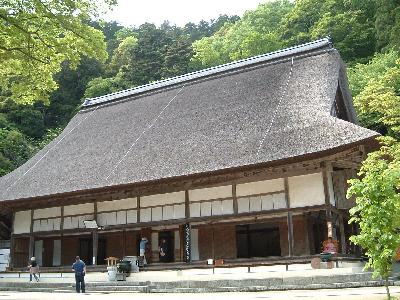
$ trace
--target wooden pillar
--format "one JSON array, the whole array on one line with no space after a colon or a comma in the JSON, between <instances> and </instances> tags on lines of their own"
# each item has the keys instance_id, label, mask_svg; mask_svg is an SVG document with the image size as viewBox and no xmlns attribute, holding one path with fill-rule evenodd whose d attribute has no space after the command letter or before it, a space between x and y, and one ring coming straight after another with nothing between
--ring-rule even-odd
<instances>
[{"instance_id":1,"label":"wooden pillar","mask_svg":"<svg viewBox=\"0 0 400 300\"><path fill-rule=\"evenodd\" d=\"M140 223L140 198L138 195L137 200L137 223Z\"/></svg>"},{"instance_id":2,"label":"wooden pillar","mask_svg":"<svg viewBox=\"0 0 400 300\"><path fill-rule=\"evenodd\" d=\"M347 251L346 246L346 239L344 225L344 220L342 215L340 213L339 218L339 227L341 240L340 242L341 246L341 250L342 254L346 254Z\"/></svg>"},{"instance_id":3,"label":"wooden pillar","mask_svg":"<svg viewBox=\"0 0 400 300\"><path fill-rule=\"evenodd\" d=\"M332 222L332 214L331 207L329 190L328 177L328 173L330 169L331 166L329 162L324 162L320 164L322 165L323 186L324 188L325 205L326 213L327 231L328 229L327 236L329 237L333 237L331 236L330 227L331 229L333 225Z\"/></svg>"},{"instance_id":4,"label":"wooden pillar","mask_svg":"<svg viewBox=\"0 0 400 300\"><path fill-rule=\"evenodd\" d=\"M61 206L61 213L60 230L60 241L61 245L60 254L61 266L63 265L63 261L64 261L63 257L64 241L63 224L64 226L64 206Z\"/></svg>"},{"instance_id":5,"label":"wooden pillar","mask_svg":"<svg viewBox=\"0 0 400 300\"><path fill-rule=\"evenodd\" d=\"M288 251L289 257L293 256L293 246L294 242L293 231L293 222L292 213L290 209L290 202L289 189L288 178L286 177L285 176L284 181L285 197L287 212L287 218L288 238Z\"/></svg>"},{"instance_id":6,"label":"wooden pillar","mask_svg":"<svg viewBox=\"0 0 400 300\"><path fill-rule=\"evenodd\" d=\"M94 229L92 234L93 240L93 256L92 261L93 265L97 265L98 261L97 263L98 246L98 230L96 229Z\"/></svg>"},{"instance_id":7,"label":"wooden pillar","mask_svg":"<svg viewBox=\"0 0 400 300\"><path fill-rule=\"evenodd\" d=\"M98 245L98 230L96 227L93 231L92 236L93 242L93 246L92 263L93 265L97 265ZM94 204L94 219L96 222L97 224L97 201L95 201Z\"/></svg>"},{"instance_id":8,"label":"wooden pillar","mask_svg":"<svg viewBox=\"0 0 400 300\"><path fill-rule=\"evenodd\" d=\"M234 184L232 185L232 189L233 205L233 210L234 214L238 214L238 204L236 192L236 184Z\"/></svg>"},{"instance_id":9,"label":"wooden pillar","mask_svg":"<svg viewBox=\"0 0 400 300\"><path fill-rule=\"evenodd\" d=\"M215 261L215 238L214 227L213 224L211 229L212 231L212 246L211 244L212 248L212 257Z\"/></svg>"},{"instance_id":10,"label":"wooden pillar","mask_svg":"<svg viewBox=\"0 0 400 300\"><path fill-rule=\"evenodd\" d=\"M34 211L32 208L31 212L30 221L30 227L29 244L29 259L34 256L34 241L33 230L33 226L34 218L33 217Z\"/></svg>"},{"instance_id":11,"label":"wooden pillar","mask_svg":"<svg viewBox=\"0 0 400 300\"><path fill-rule=\"evenodd\" d=\"M126 236L126 229L123 229L123 250L122 248L123 257L127 256L126 255L126 243L127 245Z\"/></svg>"},{"instance_id":12,"label":"wooden pillar","mask_svg":"<svg viewBox=\"0 0 400 300\"><path fill-rule=\"evenodd\" d=\"M189 195L189 191L187 190L185 190L185 217L187 220L190 216L190 206Z\"/></svg>"},{"instance_id":13,"label":"wooden pillar","mask_svg":"<svg viewBox=\"0 0 400 300\"><path fill-rule=\"evenodd\" d=\"M15 213L16 212L13 212L12 217L11 231L10 242L10 251L9 268L12 270L14 267L15 245L14 231Z\"/></svg>"}]
</instances>

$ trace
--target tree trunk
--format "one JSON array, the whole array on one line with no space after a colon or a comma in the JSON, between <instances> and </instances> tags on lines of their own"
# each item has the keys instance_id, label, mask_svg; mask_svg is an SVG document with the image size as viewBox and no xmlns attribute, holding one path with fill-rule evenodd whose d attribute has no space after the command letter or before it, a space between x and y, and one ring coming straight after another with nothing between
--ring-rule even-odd
<instances>
[{"instance_id":1,"label":"tree trunk","mask_svg":"<svg viewBox=\"0 0 400 300\"><path fill-rule=\"evenodd\" d=\"M388 282L388 277L385 277L385 286L387 295L387 299L389 300L391 299L390 294Z\"/></svg>"}]
</instances>

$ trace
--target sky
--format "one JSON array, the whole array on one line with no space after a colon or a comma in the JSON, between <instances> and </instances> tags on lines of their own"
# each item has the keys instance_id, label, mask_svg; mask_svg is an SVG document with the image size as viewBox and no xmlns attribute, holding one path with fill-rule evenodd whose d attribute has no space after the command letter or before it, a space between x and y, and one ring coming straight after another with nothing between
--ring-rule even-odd
<instances>
[{"instance_id":1,"label":"sky","mask_svg":"<svg viewBox=\"0 0 400 300\"><path fill-rule=\"evenodd\" d=\"M103 17L107 21L116 21L122 25L127 26L138 26L143 23L148 22L160 25L164 20L168 20L172 24L182 26L189 22L197 23L203 19L207 21L218 18L218 16L222 14L242 16L245 11L255 9L259 3L267 2L264 0L143 0L118 0L119 4L110 12Z\"/></svg>"}]
</instances>

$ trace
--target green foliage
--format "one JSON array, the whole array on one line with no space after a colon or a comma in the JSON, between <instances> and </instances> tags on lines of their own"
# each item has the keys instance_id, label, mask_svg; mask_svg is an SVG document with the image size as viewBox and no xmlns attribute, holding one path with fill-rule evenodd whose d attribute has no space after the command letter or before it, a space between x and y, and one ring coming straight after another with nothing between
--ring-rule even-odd
<instances>
[{"instance_id":1,"label":"green foliage","mask_svg":"<svg viewBox=\"0 0 400 300\"><path fill-rule=\"evenodd\" d=\"M354 62L352 61L365 62L374 53L375 45L375 26L374 22L375 4L376 0L356 1L358 0L330 0L326 1L310 0L301 0L296 2L294 9L290 12L284 20L282 27L282 38L286 41L287 45L295 45L317 39L328 35L332 37L335 46L340 52L343 59L347 62Z\"/></svg>"},{"instance_id":2,"label":"green foliage","mask_svg":"<svg viewBox=\"0 0 400 300\"><path fill-rule=\"evenodd\" d=\"M24 135L17 130L0 129L0 176L4 175L22 164L28 159L29 159L32 153L32 147L29 142Z\"/></svg>"},{"instance_id":3,"label":"green foliage","mask_svg":"<svg viewBox=\"0 0 400 300\"><path fill-rule=\"evenodd\" d=\"M350 187L347 194L347 197L355 196L356 202L356 206L350 210L352 218L349 222L357 222L360 227L360 234L355 236L351 237L351 241L360 246L365 250L369 260L365 268L372 268L374 272L374 276L380 276L385 279L389 276L394 255L396 250L400 245L400 240L398 218L400 211L400 143L391 138L381 138L383 145L380 150L369 154L367 159L363 163L359 173L360 179L352 179L349 181Z\"/></svg>"},{"instance_id":4,"label":"green foliage","mask_svg":"<svg viewBox=\"0 0 400 300\"><path fill-rule=\"evenodd\" d=\"M91 17L96 16L98 11L97 7L100 3L87 0L61 1L48 0L34 1L4 0L0 9L0 70L0 89L7 94L10 98L19 103L32 103L39 100L48 103L50 92L56 90L57 84L53 76L61 70L61 62L68 60L74 70L80 62L80 57L84 55L103 61L107 58L106 46L102 32L93 28L87 24ZM105 4L111 4L115 1L105 0Z\"/></svg>"},{"instance_id":5,"label":"green foliage","mask_svg":"<svg viewBox=\"0 0 400 300\"><path fill-rule=\"evenodd\" d=\"M349 70L350 86L354 96L354 103L361 121L364 126L380 131L383 134L388 134L396 138L400 137L400 66L400 54L394 50L384 54L378 54L367 64L358 64Z\"/></svg>"},{"instance_id":6,"label":"green foliage","mask_svg":"<svg viewBox=\"0 0 400 300\"><path fill-rule=\"evenodd\" d=\"M194 65L199 65L203 67L208 67L251 56L268 52L282 48L284 44L278 33L280 24L287 13L291 10L293 5L288 1L283 0L260 4L256 10L246 12L241 20L235 23L226 23L217 33L210 37L206 37L194 43L193 46L195 53L192 60Z\"/></svg>"},{"instance_id":7,"label":"green foliage","mask_svg":"<svg viewBox=\"0 0 400 300\"><path fill-rule=\"evenodd\" d=\"M378 51L383 49L388 50L386 49L394 48L399 51L400 49L400 4L398 0L377 0L377 9L375 23L377 44L376 47Z\"/></svg>"}]
</instances>

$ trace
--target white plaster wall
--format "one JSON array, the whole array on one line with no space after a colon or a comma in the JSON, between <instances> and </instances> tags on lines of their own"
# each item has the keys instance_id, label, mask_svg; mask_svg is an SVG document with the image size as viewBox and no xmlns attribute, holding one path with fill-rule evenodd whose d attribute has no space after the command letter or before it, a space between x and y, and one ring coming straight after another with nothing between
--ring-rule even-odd
<instances>
[{"instance_id":1,"label":"white plaster wall","mask_svg":"<svg viewBox=\"0 0 400 300\"><path fill-rule=\"evenodd\" d=\"M191 241L191 259L194 261L199 260L199 255L198 238L198 229L191 229L191 237L190 235Z\"/></svg>"},{"instance_id":2,"label":"white plaster wall","mask_svg":"<svg viewBox=\"0 0 400 300\"><path fill-rule=\"evenodd\" d=\"M192 190L189 191L189 201L193 202L203 200L208 200L222 198L227 198L232 197L232 185L227 186L216 187Z\"/></svg>"},{"instance_id":3,"label":"white plaster wall","mask_svg":"<svg viewBox=\"0 0 400 300\"><path fill-rule=\"evenodd\" d=\"M221 215L222 213L222 206L221 201L213 201L212 204L212 215Z\"/></svg>"},{"instance_id":4,"label":"white plaster wall","mask_svg":"<svg viewBox=\"0 0 400 300\"><path fill-rule=\"evenodd\" d=\"M284 190L284 179L282 178L278 178L280 179L275 179L271 180L254 182L239 184L236 187L236 193L237 197L256 194L260 194L274 192L282 190Z\"/></svg>"},{"instance_id":5,"label":"white plaster wall","mask_svg":"<svg viewBox=\"0 0 400 300\"><path fill-rule=\"evenodd\" d=\"M222 214L233 214L233 200L223 200L222 203Z\"/></svg>"},{"instance_id":6,"label":"white plaster wall","mask_svg":"<svg viewBox=\"0 0 400 300\"><path fill-rule=\"evenodd\" d=\"M127 223L136 223L137 221L137 210L131 210L127 211Z\"/></svg>"},{"instance_id":7,"label":"white plaster wall","mask_svg":"<svg viewBox=\"0 0 400 300\"><path fill-rule=\"evenodd\" d=\"M258 194L257 196L253 196L249 197L250 211L253 212L257 211L261 211L261 198Z\"/></svg>"},{"instance_id":8,"label":"white plaster wall","mask_svg":"<svg viewBox=\"0 0 400 300\"><path fill-rule=\"evenodd\" d=\"M13 227L13 233L17 234L24 233L28 233L30 232L31 218L31 210L27 210L29 211L20 211L15 213L15 215Z\"/></svg>"},{"instance_id":9,"label":"white plaster wall","mask_svg":"<svg viewBox=\"0 0 400 300\"><path fill-rule=\"evenodd\" d=\"M147 196L144 196L140 198L140 206L143 207L154 206L170 204L179 203L184 203L185 201L185 193L186 192L182 191L181 192L177 192L164 194L159 194Z\"/></svg>"},{"instance_id":10,"label":"white plaster wall","mask_svg":"<svg viewBox=\"0 0 400 300\"><path fill-rule=\"evenodd\" d=\"M143 222L147 222L151 221L151 208L147 208L149 209L140 209L140 221Z\"/></svg>"},{"instance_id":11,"label":"white plaster wall","mask_svg":"<svg viewBox=\"0 0 400 300\"><path fill-rule=\"evenodd\" d=\"M50 208L40 209L34 210L33 218L36 219L43 218L60 217L61 215L61 207L52 207Z\"/></svg>"},{"instance_id":12,"label":"white plaster wall","mask_svg":"<svg viewBox=\"0 0 400 300\"><path fill-rule=\"evenodd\" d=\"M158 221L162 220L162 207L156 207L152 208L152 221Z\"/></svg>"},{"instance_id":13,"label":"white plaster wall","mask_svg":"<svg viewBox=\"0 0 400 300\"><path fill-rule=\"evenodd\" d=\"M261 209L264 210L272 210L273 208L273 194L267 194L269 195L265 195L261 196Z\"/></svg>"},{"instance_id":14,"label":"white plaster wall","mask_svg":"<svg viewBox=\"0 0 400 300\"><path fill-rule=\"evenodd\" d=\"M249 197L242 197L237 199L238 205L238 213L242 213L249 212Z\"/></svg>"},{"instance_id":15,"label":"white plaster wall","mask_svg":"<svg viewBox=\"0 0 400 300\"><path fill-rule=\"evenodd\" d=\"M190 217L200 217L200 205L202 204L198 203L191 203L189 207L190 211Z\"/></svg>"},{"instance_id":16,"label":"white plaster wall","mask_svg":"<svg viewBox=\"0 0 400 300\"><path fill-rule=\"evenodd\" d=\"M94 203L86 203L84 204L72 205L64 207L64 215L66 216L70 215L85 214L94 213Z\"/></svg>"},{"instance_id":17,"label":"white plaster wall","mask_svg":"<svg viewBox=\"0 0 400 300\"><path fill-rule=\"evenodd\" d=\"M201 216L211 216L211 202L204 202L202 203L201 204Z\"/></svg>"},{"instance_id":18,"label":"white plaster wall","mask_svg":"<svg viewBox=\"0 0 400 300\"><path fill-rule=\"evenodd\" d=\"M281 209L286 208L287 205L286 204L285 193L277 193L279 194L274 194L272 195L273 205L273 209Z\"/></svg>"},{"instance_id":19,"label":"white plaster wall","mask_svg":"<svg viewBox=\"0 0 400 300\"><path fill-rule=\"evenodd\" d=\"M174 207L172 206L165 206L161 209L163 209L163 220L166 220L173 219L174 215Z\"/></svg>"},{"instance_id":20,"label":"white plaster wall","mask_svg":"<svg viewBox=\"0 0 400 300\"><path fill-rule=\"evenodd\" d=\"M291 177L288 178L289 190L290 203L290 207L300 207L316 205L320 205L325 203L325 198L324 193L322 173L315 173L311 174Z\"/></svg>"},{"instance_id":21,"label":"white plaster wall","mask_svg":"<svg viewBox=\"0 0 400 300\"><path fill-rule=\"evenodd\" d=\"M179 205L174 205L174 219L178 219L185 218L185 205L183 204Z\"/></svg>"},{"instance_id":22,"label":"white plaster wall","mask_svg":"<svg viewBox=\"0 0 400 300\"><path fill-rule=\"evenodd\" d=\"M127 199L118 200L99 202L97 204L97 211L99 212L117 210L128 209L132 209L137 207L137 198L129 198Z\"/></svg>"},{"instance_id":23,"label":"white plaster wall","mask_svg":"<svg viewBox=\"0 0 400 300\"><path fill-rule=\"evenodd\" d=\"M116 223L120 225L128 223L127 222L127 216L126 211L118 211L117 214L117 218Z\"/></svg>"}]
</instances>

